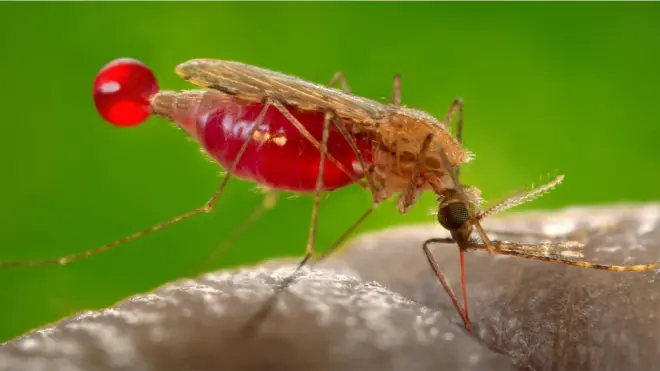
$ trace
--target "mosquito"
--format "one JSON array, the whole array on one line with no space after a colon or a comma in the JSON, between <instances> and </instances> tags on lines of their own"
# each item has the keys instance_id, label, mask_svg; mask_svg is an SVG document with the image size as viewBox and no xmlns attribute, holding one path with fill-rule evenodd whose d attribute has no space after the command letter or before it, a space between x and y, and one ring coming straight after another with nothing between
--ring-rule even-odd
<instances>
[{"instance_id":1,"label":"mosquito","mask_svg":"<svg viewBox=\"0 0 660 371\"><path fill-rule=\"evenodd\" d=\"M206 89L180 92L159 91L154 75L145 64L133 59L123 58L111 62L101 69L94 82L94 99L99 115L116 126L132 126L141 124L151 113L171 120L200 143L207 154L227 170L217 190L205 204L188 212L104 245L78 253L53 259L10 262L0 262L0 268L27 266L64 265L125 244L197 215L213 211L230 178L234 176L252 181L269 189L261 205L242 226L251 224L266 210L274 206L278 191L312 193L314 198L308 238L304 257L290 278L282 282L281 289L285 289L314 253L320 194L353 184L358 184L369 190L372 196L372 204L327 250L333 251L384 201L399 193L397 207L402 214L408 211L424 190L440 191L453 186L446 174L445 167L455 168L473 158L438 120L424 112L401 106L400 76L395 76L391 104L385 104L353 95L342 73L335 74L328 87L308 82L298 78L237 62L206 59L191 60L176 67L178 75ZM456 100L451 106L445 121L449 122L457 110L462 110L462 101ZM421 152L427 154L423 161L417 161ZM447 164L437 155L442 150Z\"/></svg>"},{"instance_id":2,"label":"mosquito","mask_svg":"<svg viewBox=\"0 0 660 371\"><path fill-rule=\"evenodd\" d=\"M248 219L247 224L254 222L263 211L273 207L279 190L313 194L313 204L308 238L304 256L292 274L282 282L280 289L285 289L314 253L320 195L356 183L370 191L373 203L330 247L321 259L334 250L384 201L398 194L397 207L402 214L415 204L423 191L433 191L441 199L439 211L441 225L449 230L462 251L475 246L467 239L475 228L482 241L481 246L490 252L499 252L504 244L491 242L480 224L480 219L533 197L521 196L519 202L512 199L498 208L479 213L476 188L465 188L458 181L460 166L470 161L473 155L462 147L463 102L457 98L442 122L427 113L401 105L401 79L395 76L391 103L385 104L351 94L349 86L341 73L335 74L328 86L319 85L291 76L237 62L209 59L193 59L177 66L176 74L204 89L179 92L158 91L154 76L142 62L123 59L109 64L101 70L95 82L95 101L102 116L120 126L133 126L146 119L147 115L123 115L119 118L107 107L127 96L139 107L143 100L150 113L169 119L199 142L207 154L226 169L226 173L214 194L204 205L146 229L99 247L56 259L12 262L0 262L0 267L64 265L119 246L197 215L213 211L220 196L232 177L250 180L269 189L262 204ZM460 309L455 294L445 285L444 276L435 272L468 327L466 288L463 281L464 310ZM455 138L446 127L457 112L459 117ZM126 70L139 75L132 84L128 83ZM513 246L519 256L529 257L531 253ZM432 257L424 245L430 262Z\"/></svg>"},{"instance_id":3,"label":"mosquito","mask_svg":"<svg viewBox=\"0 0 660 371\"><path fill-rule=\"evenodd\" d=\"M504 200L486 211L480 213L480 191L474 187L466 187L460 184L458 178L461 165L470 161L473 155L462 147L463 103L459 98L453 101L442 123L425 112L401 105L401 77L395 76L392 104L386 105L349 94L348 88L343 92L319 86L294 77L237 62L221 61L209 59L195 59L179 65L176 70L181 77L197 85L256 102L271 100L302 110L321 111L331 115L332 122L340 131L369 137L372 141L372 162L365 175L374 200L372 206L363 216L367 215L382 201L399 192L397 207L402 214L415 204L422 191L431 190L438 196L439 206L438 218L441 225L450 232L452 239L433 239L424 244L423 249L438 279L453 302L467 329L471 331L467 310L464 258L463 253L469 248L483 248L490 252L601 269L632 271L649 270L656 265L632 266L606 266L574 261L567 258L578 255L572 250L566 250L566 244L547 246L491 241L479 222L488 216L536 198L555 187L563 180L563 175L540 187ZM430 242L455 242L460 247L463 307L458 304L456 296L448 285L428 247ZM311 256L313 251L308 243L305 256L292 275L279 288L287 288L295 275ZM255 315L257 324L267 316L277 295ZM456 113L458 117L455 138L447 129ZM474 229L482 240L479 246L469 239ZM338 247L338 243L331 246L317 261L327 256ZM365 219L361 218L349 229L349 233ZM348 87L344 79L342 85Z\"/></svg>"}]
</instances>

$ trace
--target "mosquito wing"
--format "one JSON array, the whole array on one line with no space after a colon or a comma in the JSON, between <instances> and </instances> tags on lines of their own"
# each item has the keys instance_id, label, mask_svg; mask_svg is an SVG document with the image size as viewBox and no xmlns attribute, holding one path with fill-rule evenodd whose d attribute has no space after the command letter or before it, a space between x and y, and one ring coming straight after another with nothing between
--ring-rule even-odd
<instances>
[{"instance_id":1,"label":"mosquito wing","mask_svg":"<svg viewBox=\"0 0 660 371\"><path fill-rule=\"evenodd\" d=\"M331 110L344 119L359 121L376 121L387 116L395 111L394 107L364 98L345 93L339 90L312 83L296 77L238 62L209 59L192 59L177 66L176 73L184 79L200 86L219 90L225 93L238 96L242 99L261 102L267 97L298 109L312 111L322 111Z\"/></svg>"}]
</instances>

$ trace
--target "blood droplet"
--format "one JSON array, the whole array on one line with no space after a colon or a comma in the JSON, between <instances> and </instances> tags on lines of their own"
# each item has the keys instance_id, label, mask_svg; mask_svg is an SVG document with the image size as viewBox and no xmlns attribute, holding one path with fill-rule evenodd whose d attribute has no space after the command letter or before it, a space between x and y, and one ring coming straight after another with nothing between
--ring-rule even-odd
<instances>
[{"instance_id":1,"label":"blood droplet","mask_svg":"<svg viewBox=\"0 0 660 371\"><path fill-rule=\"evenodd\" d=\"M93 90L94 102L97 110L101 117L113 125L123 127L129 127L138 125L144 121L150 116L149 105L149 98L158 91L159 87L153 72L143 63L137 60L129 58L120 58L110 62L101 69L94 80Z\"/></svg>"}]
</instances>

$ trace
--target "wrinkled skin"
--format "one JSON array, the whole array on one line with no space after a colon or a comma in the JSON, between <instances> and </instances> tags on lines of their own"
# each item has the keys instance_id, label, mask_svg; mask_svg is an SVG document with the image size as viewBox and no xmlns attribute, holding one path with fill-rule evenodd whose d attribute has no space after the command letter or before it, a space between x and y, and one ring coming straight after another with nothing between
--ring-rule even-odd
<instances>
[{"instance_id":1,"label":"wrinkled skin","mask_svg":"<svg viewBox=\"0 0 660 371\"><path fill-rule=\"evenodd\" d=\"M623 273L591 270L478 252L467 252L468 292L475 335L466 333L455 310L431 271L420 247L425 239L448 235L439 226L414 226L364 235L298 279L255 335L236 337L240 327L272 292L272 287L292 271L292 261L272 261L256 267L210 273L195 280L181 280L164 286L151 293L132 297L109 309L84 313L28 334L0 346L0 370L167 370L253 369L362 370L505 370L524 369L547 370L651 370L660 368L660 284L656 283L657 270L644 273ZM567 209L559 212L515 214L483 224L487 230L570 232L577 228L586 233L585 259L593 262L615 264L639 264L660 260L660 204ZM437 245L432 248L455 290L459 289L458 249L453 245ZM534 238L510 237L491 233L492 238L534 242ZM617 227L601 230L597 227L614 222Z\"/></svg>"}]
</instances>

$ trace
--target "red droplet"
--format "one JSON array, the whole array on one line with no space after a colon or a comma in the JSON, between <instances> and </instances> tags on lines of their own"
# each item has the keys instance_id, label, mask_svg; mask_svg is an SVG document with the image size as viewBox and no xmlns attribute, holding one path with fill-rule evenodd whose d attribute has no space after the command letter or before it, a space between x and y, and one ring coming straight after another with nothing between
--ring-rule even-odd
<instances>
[{"instance_id":1,"label":"red droplet","mask_svg":"<svg viewBox=\"0 0 660 371\"><path fill-rule=\"evenodd\" d=\"M152 71L143 63L137 60L129 58L121 58L112 61L104 66L97 75L94 81L94 100L97 111L105 120L114 125L125 127L135 126L146 120L150 116L149 105L149 98L158 91L158 84Z\"/></svg>"}]
</instances>

